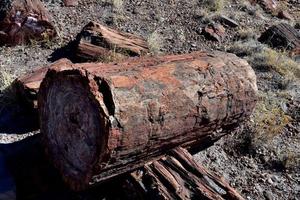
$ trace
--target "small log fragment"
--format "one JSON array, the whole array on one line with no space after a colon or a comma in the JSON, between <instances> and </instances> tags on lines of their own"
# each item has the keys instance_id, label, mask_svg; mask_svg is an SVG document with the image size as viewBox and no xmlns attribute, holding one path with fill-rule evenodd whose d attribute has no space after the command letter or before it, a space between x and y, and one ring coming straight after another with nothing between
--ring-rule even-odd
<instances>
[{"instance_id":1,"label":"small log fragment","mask_svg":"<svg viewBox=\"0 0 300 200\"><path fill-rule=\"evenodd\" d=\"M177 146L196 141L201 144L201 138L212 134L215 130L231 126L244 120L251 114L256 103L256 94L257 90L255 73L245 60L243 60L232 54L217 52L211 53L195 52L191 54L147 58L131 59L115 64L94 63L76 64L67 63L52 66L41 85L38 97L38 101L41 129L47 154L71 188L78 190L86 188L90 185L99 183L126 172L131 171L161 156L167 151Z\"/></svg>"},{"instance_id":2,"label":"small log fragment","mask_svg":"<svg viewBox=\"0 0 300 200\"><path fill-rule=\"evenodd\" d=\"M54 37L56 34L55 28L51 22L49 14L40 0L5 0L0 2L0 45L16 45L29 43L32 40L41 40L46 39L48 40Z\"/></svg>"},{"instance_id":3,"label":"small log fragment","mask_svg":"<svg viewBox=\"0 0 300 200\"><path fill-rule=\"evenodd\" d=\"M141 191L146 196L151 197L148 199L162 199L166 200L171 199L190 199L225 200L243 200L245 199L222 178L212 173L196 162L188 151L180 147L171 151L165 156L159 160L147 164L142 168L131 173L132 179L130 184L140 187L136 191ZM133 184L135 180L137 184Z\"/></svg>"},{"instance_id":4,"label":"small log fragment","mask_svg":"<svg viewBox=\"0 0 300 200\"><path fill-rule=\"evenodd\" d=\"M76 54L80 59L92 61L99 60L105 61L110 60L119 61L129 56L139 56L147 54L149 50L147 43L144 39L138 36L132 34L119 31L110 28L95 22L91 22L85 26L81 32L78 37L78 46Z\"/></svg>"},{"instance_id":5,"label":"small log fragment","mask_svg":"<svg viewBox=\"0 0 300 200\"><path fill-rule=\"evenodd\" d=\"M225 34L225 28L220 24L211 24L207 25L203 30L203 33L207 38L215 41L222 42L226 35Z\"/></svg>"},{"instance_id":6,"label":"small log fragment","mask_svg":"<svg viewBox=\"0 0 300 200\"><path fill-rule=\"evenodd\" d=\"M280 23L282 24L275 25L266 30L260 37L258 40L263 43L265 43L271 46L271 47L285 49L291 50L296 49L300 49L300 33L294 28L288 24L284 23Z\"/></svg>"},{"instance_id":7,"label":"small log fragment","mask_svg":"<svg viewBox=\"0 0 300 200\"><path fill-rule=\"evenodd\" d=\"M63 0L65 6L68 7L73 7L78 5L78 0Z\"/></svg>"}]
</instances>

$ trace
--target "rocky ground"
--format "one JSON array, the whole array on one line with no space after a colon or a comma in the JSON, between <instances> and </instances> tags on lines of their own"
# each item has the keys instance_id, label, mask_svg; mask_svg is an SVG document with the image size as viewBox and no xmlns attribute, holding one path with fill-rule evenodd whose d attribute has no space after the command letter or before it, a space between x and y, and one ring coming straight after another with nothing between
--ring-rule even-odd
<instances>
[{"instance_id":1,"label":"rocky ground","mask_svg":"<svg viewBox=\"0 0 300 200\"><path fill-rule=\"evenodd\" d=\"M35 42L31 44L14 47L0 47L0 83L1 94L0 117L0 143L10 143L21 137L9 134L29 133L31 129L27 126L31 122L21 123L25 117L19 119L17 124L10 120L20 113L19 109L14 108L13 112L9 109L14 105L13 98L7 96L3 91L7 91L7 87L14 78L43 65L48 64L65 55L72 54L72 49L64 48L69 42L75 38L85 24L92 20L98 21L121 30L140 35L148 40L152 54L182 53L198 50L218 50L231 52L246 59L252 66L257 74L260 100L256 109L250 121L240 127L238 132L225 137L208 149L195 155L196 159L210 169L223 176L231 185L237 189L248 199L300 199L300 82L300 58L291 54L287 50L276 50L257 41L260 34L272 25L284 22L299 28L300 18L300 0L278 1L278 8L289 13L292 19L279 19L276 12L268 12L263 6L250 4L248 0L231 0L227 1L215 0L143 0L99 0L81 1L77 7L65 7L60 1L48 0L43 0L53 19L59 35L54 41ZM221 24L219 16L225 16L231 18L237 23L236 27L223 24L224 32L219 40L215 42L202 33L207 25ZM22 130L10 127L10 131L6 131L9 123L12 127L20 126Z\"/></svg>"}]
</instances>

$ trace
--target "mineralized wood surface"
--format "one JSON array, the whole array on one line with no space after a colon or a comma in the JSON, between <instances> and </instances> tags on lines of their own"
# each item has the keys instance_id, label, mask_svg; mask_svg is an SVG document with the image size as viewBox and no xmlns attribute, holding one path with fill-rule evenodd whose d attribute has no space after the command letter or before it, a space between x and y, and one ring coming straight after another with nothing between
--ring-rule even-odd
<instances>
[{"instance_id":1,"label":"mineralized wood surface","mask_svg":"<svg viewBox=\"0 0 300 200\"><path fill-rule=\"evenodd\" d=\"M57 34L51 22L49 14L40 0L1 0L0 5L0 45L13 45L24 44L30 42L30 40L48 40L52 38Z\"/></svg>"},{"instance_id":2,"label":"mineralized wood surface","mask_svg":"<svg viewBox=\"0 0 300 200\"><path fill-rule=\"evenodd\" d=\"M51 67L41 85L38 98L41 129L47 153L49 157L61 173L65 181L74 189L79 190L137 168L152 160L159 158L167 151L180 145L196 141L199 145L206 136L211 134L216 130L230 127L242 121L251 114L256 102L256 77L252 69L245 60L240 59L234 55L220 52L209 53L201 52L195 52L191 54L147 58L129 59L123 62L108 64L98 63L72 64L68 62L55 65Z\"/></svg>"},{"instance_id":3,"label":"mineralized wood surface","mask_svg":"<svg viewBox=\"0 0 300 200\"><path fill-rule=\"evenodd\" d=\"M143 167L131 173L132 179L129 179L131 184L136 187L135 191L139 191L142 197L146 196L150 199L159 199L163 200L176 199L187 199L185 200L194 199L217 200L244 200L244 198L225 181L224 178L218 176L210 172L195 161L190 153L186 149L180 148L176 148L168 153L162 158L156 161L147 164Z\"/></svg>"},{"instance_id":4,"label":"mineralized wood surface","mask_svg":"<svg viewBox=\"0 0 300 200\"><path fill-rule=\"evenodd\" d=\"M76 51L76 55L83 60L100 60L104 61L113 60L121 60L128 56L140 56L149 53L148 43L141 37L128 33L119 31L105 26L96 22L91 22L85 26L81 32L78 37L78 46Z\"/></svg>"}]
</instances>

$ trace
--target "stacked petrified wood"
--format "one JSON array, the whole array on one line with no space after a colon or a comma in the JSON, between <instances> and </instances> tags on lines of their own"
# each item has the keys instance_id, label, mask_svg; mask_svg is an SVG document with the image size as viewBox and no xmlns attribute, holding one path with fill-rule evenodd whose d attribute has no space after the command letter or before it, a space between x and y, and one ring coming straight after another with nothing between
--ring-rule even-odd
<instances>
[{"instance_id":1,"label":"stacked petrified wood","mask_svg":"<svg viewBox=\"0 0 300 200\"><path fill-rule=\"evenodd\" d=\"M57 34L52 23L51 22L49 14L40 0L2 0L0 3L0 45L15 45L27 43L31 40L41 40L46 39L48 40L52 38Z\"/></svg>"},{"instance_id":2,"label":"stacked petrified wood","mask_svg":"<svg viewBox=\"0 0 300 200\"><path fill-rule=\"evenodd\" d=\"M211 173L196 162L188 151L182 148L176 148L168 153L166 156L159 160L147 164L141 169L137 170L131 174L132 177L130 181L139 193L143 200L145 195L150 199L195 199L220 200L224 199L237 200L241 200L245 199L231 187L220 177Z\"/></svg>"},{"instance_id":3,"label":"stacked petrified wood","mask_svg":"<svg viewBox=\"0 0 300 200\"><path fill-rule=\"evenodd\" d=\"M204 139L219 129L227 129L239 123L251 114L256 102L256 78L254 72L247 62L233 55L219 52L212 53L196 52L191 54L148 58L131 59L115 64L92 63L78 64L63 61L55 64L51 67L41 85L38 98L41 129L48 155L70 187L76 190L84 189L93 184L102 182L116 176L136 169L151 161L158 159L168 151L180 145L193 145L203 143Z\"/></svg>"}]
</instances>

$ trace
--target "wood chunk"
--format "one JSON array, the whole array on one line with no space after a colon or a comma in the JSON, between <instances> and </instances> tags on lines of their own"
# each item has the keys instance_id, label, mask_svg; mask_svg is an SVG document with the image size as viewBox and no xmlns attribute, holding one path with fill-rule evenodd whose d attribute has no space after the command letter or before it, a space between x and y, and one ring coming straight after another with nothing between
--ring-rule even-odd
<instances>
[{"instance_id":1,"label":"wood chunk","mask_svg":"<svg viewBox=\"0 0 300 200\"><path fill-rule=\"evenodd\" d=\"M119 61L127 57L132 56L141 56L149 53L149 49L146 41L142 38L138 36L132 34L119 31L113 29L100 24L95 22L91 22L85 26L81 32L78 37L78 47L76 53L78 57L84 60L93 60L91 61L99 60L103 60L105 61L110 60Z\"/></svg>"},{"instance_id":2,"label":"wood chunk","mask_svg":"<svg viewBox=\"0 0 300 200\"><path fill-rule=\"evenodd\" d=\"M278 17L282 19L293 20L293 18L287 11L281 10L278 12Z\"/></svg>"},{"instance_id":3,"label":"wood chunk","mask_svg":"<svg viewBox=\"0 0 300 200\"><path fill-rule=\"evenodd\" d=\"M225 25L227 25L227 26L235 28L239 26L239 24L234 20L230 18L223 15L222 14L219 18L219 19L221 22L222 23Z\"/></svg>"},{"instance_id":4,"label":"wood chunk","mask_svg":"<svg viewBox=\"0 0 300 200\"><path fill-rule=\"evenodd\" d=\"M284 23L280 23L282 24L275 25L266 30L260 37L258 40L263 43L265 43L275 48L286 49L291 50L300 48L300 33L294 28L288 24Z\"/></svg>"},{"instance_id":5,"label":"wood chunk","mask_svg":"<svg viewBox=\"0 0 300 200\"><path fill-rule=\"evenodd\" d=\"M139 167L162 156L165 152L179 145L183 145L195 140L199 145L207 135L211 135L216 130L236 124L250 116L256 103L256 94L257 90L255 73L245 60L243 60L232 54L217 52L210 53L202 52L195 52L190 54L144 58L132 58L123 62L111 64L97 63L71 64L54 64L48 72L40 87L38 99L40 122L47 154L59 171L68 185L75 190L83 189Z\"/></svg>"},{"instance_id":6,"label":"wood chunk","mask_svg":"<svg viewBox=\"0 0 300 200\"><path fill-rule=\"evenodd\" d=\"M222 42L225 37L225 29L222 25L218 24L209 24L211 25L207 25L203 30L203 33L207 38L215 41Z\"/></svg>"},{"instance_id":7,"label":"wood chunk","mask_svg":"<svg viewBox=\"0 0 300 200\"><path fill-rule=\"evenodd\" d=\"M67 7L73 7L78 5L78 0L64 0L64 5Z\"/></svg>"},{"instance_id":8,"label":"wood chunk","mask_svg":"<svg viewBox=\"0 0 300 200\"><path fill-rule=\"evenodd\" d=\"M5 0L0 3L0 36L0 45L16 45L29 43L32 40L48 40L53 38L56 34L55 28L51 22L49 14L40 0Z\"/></svg>"}]
</instances>

